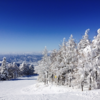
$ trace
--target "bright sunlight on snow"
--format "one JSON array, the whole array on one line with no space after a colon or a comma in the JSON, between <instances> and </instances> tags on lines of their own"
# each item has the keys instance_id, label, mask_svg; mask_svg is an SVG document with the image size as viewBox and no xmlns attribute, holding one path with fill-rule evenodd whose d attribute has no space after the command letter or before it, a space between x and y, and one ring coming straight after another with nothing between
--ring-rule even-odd
<instances>
[{"instance_id":1,"label":"bright sunlight on snow","mask_svg":"<svg viewBox=\"0 0 100 100\"><path fill-rule=\"evenodd\" d=\"M47 85L42 84L44 83L37 83L37 76L31 76L29 77L20 77L14 80L6 81L1 81L0 84L0 100L100 100L100 92L99 88L98 90L85 91L84 89L83 93L80 89L74 89L70 87L71 88L64 86L49 85L51 84Z\"/></svg>"}]
</instances>

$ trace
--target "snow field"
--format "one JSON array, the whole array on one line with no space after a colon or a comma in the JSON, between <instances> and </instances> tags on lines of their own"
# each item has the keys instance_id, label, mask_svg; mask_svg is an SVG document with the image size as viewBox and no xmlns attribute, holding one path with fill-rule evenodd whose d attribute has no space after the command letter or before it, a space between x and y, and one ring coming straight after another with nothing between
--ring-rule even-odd
<instances>
[{"instance_id":1,"label":"snow field","mask_svg":"<svg viewBox=\"0 0 100 100\"><path fill-rule=\"evenodd\" d=\"M44 83L36 83L36 84L26 87L23 89L22 88L22 93L25 94L29 95L32 94L57 94L70 93L72 95L82 96L92 98L95 96L99 95L100 94L100 90L96 89L98 90L90 90L92 91L87 90L87 88L85 88L85 90L83 92L79 89L73 89L72 87L62 86L58 86L50 84L48 85L44 85Z\"/></svg>"},{"instance_id":2,"label":"snow field","mask_svg":"<svg viewBox=\"0 0 100 100\"><path fill-rule=\"evenodd\" d=\"M37 76L34 76L30 77L19 77L18 79L7 81L0 81L0 100L100 100L100 89L94 90L89 91L85 89L82 93L81 89L74 89L70 87L64 86L59 86L48 84L50 85L44 85L44 83L37 83Z\"/></svg>"}]
</instances>

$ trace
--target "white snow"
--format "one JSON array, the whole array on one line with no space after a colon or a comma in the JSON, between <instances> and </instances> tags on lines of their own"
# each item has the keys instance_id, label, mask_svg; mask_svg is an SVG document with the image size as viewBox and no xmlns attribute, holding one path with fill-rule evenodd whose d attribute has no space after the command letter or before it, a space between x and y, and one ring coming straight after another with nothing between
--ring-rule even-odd
<instances>
[{"instance_id":1,"label":"white snow","mask_svg":"<svg viewBox=\"0 0 100 100\"><path fill-rule=\"evenodd\" d=\"M70 87L64 86L58 86L50 84L48 85L44 85L44 83L38 83L37 80L37 76L34 76L30 77L22 77L21 79L21 77L15 80L5 81L0 81L0 100L100 100L100 89L88 91L89 90L84 90L82 93L81 89L74 89Z\"/></svg>"}]
</instances>

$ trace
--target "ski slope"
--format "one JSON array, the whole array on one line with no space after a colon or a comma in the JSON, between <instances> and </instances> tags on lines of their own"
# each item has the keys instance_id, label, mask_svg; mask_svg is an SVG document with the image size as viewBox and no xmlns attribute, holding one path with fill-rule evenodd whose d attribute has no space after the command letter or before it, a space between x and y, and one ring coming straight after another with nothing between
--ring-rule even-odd
<instances>
[{"instance_id":1,"label":"ski slope","mask_svg":"<svg viewBox=\"0 0 100 100\"><path fill-rule=\"evenodd\" d=\"M31 76L29 77L21 77L17 79L8 81L0 81L0 100L100 100L100 89L88 91L89 90L84 90L83 92L79 89L73 89L66 86L59 86L51 85L50 83L49 87L47 84L46 86L42 83L38 83L37 80L37 76Z\"/></svg>"}]
</instances>

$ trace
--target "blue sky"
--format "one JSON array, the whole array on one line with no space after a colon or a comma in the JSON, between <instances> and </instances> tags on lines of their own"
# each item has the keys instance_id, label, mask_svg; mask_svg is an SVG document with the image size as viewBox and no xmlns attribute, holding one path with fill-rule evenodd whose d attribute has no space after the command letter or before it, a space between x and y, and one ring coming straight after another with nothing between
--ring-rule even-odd
<instances>
[{"instance_id":1,"label":"blue sky","mask_svg":"<svg viewBox=\"0 0 100 100\"><path fill-rule=\"evenodd\" d=\"M78 41L82 38L86 29L90 28L89 36L91 40L96 35L96 31L100 26L100 0L0 0L0 53L9 53L16 52L14 53L34 52L40 52L44 49L45 45L49 51L53 50L54 49L58 49L64 37L65 37L67 41L69 37L72 33L75 40Z\"/></svg>"}]
</instances>

